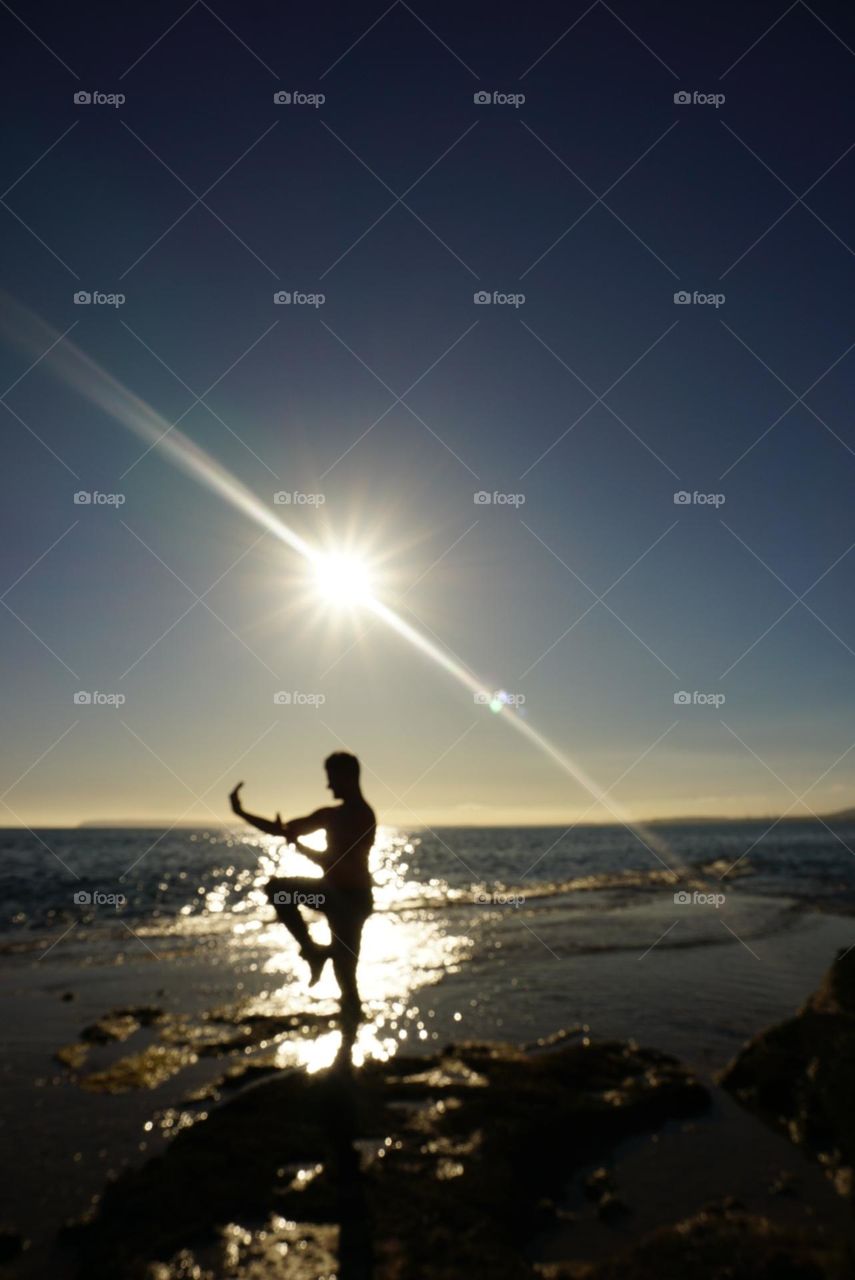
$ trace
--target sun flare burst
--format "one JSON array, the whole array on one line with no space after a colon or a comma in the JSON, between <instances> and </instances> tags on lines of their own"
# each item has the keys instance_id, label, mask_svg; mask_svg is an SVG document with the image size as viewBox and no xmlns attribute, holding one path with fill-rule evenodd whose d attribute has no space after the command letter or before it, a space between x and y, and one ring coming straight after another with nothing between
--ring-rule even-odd
<instances>
[{"instance_id":1,"label":"sun flare burst","mask_svg":"<svg viewBox=\"0 0 855 1280\"><path fill-rule=\"evenodd\" d=\"M314 563L314 586L324 600L335 605L348 607L368 602L372 595L372 576L368 564L361 557L351 554L333 553L319 556Z\"/></svg>"}]
</instances>

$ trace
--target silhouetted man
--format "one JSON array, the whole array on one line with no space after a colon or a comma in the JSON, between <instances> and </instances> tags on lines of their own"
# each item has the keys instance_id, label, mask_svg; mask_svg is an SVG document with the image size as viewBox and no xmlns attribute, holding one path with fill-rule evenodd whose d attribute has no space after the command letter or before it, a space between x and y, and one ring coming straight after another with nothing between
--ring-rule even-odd
<instances>
[{"instance_id":1,"label":"silhouetted man","mask_svg":"<svg viewBox=\"0 0 855 1280\"><path fill-rule=\"evenodd\" d=\"M326 961L331 958L341 993L342 1022L347 1030L354 1030L362 1014L357 982L357 967L363 925L373 909L372 884L368 862L376 831L376 817L361 793L359 760L348 752L334 752L325 761L329 789L340 804L319 809L308 816L283 823L278 813L273 821L245 812L240 801L241 782L229 796L234 813L266 834L283 837L324 870L320 878L290 877L270 879L265 890L279 917L300 946L301 955L309 963L312 986L320 979ZM333 941L326 947L315 942L300 911L301 903L325 914ZM321 829L326 833L326 851L319 853L303 844L301 838Z\"/></svg>"}]
</instances>

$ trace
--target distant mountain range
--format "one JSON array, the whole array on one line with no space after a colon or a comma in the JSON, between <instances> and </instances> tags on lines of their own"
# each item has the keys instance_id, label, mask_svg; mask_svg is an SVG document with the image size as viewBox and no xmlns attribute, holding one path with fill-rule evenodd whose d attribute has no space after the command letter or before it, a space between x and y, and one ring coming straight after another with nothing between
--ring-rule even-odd
<instances>
[{"instance_id":1,"label":"distant mountain range","mask_svg":"<svg viewBox=\"0 0 855 1280\"><path fill-rule=\"evenodd\" d=\"M235 824L224 817L221 821L212 819L208 822L185 819L178 821L168 818L159 819L155 818L113 818L109 819L92 819L77 823L78 829L154 829L163 830L171 828L190 829L198 830L208 827L223 827Z\"/></svg>"},{"instance_id":2,"label":"distant mountain range","mask_svg":"<svg viewBox=\"0 0 855 1280\"><path fill-rule=\"evenodd\" d=\"M647 820L644 825L653 826L671 824L712 824L752 822L797 821L816 821L810 814L789 814L785 816L769 814L749 817L730 816L726 817L685 816ZM831 813L817 814L816 818L829 824L855 822L855 808L849 808Z\"/></svg>"},{"instance_id":3,"label":"distant mountain range","mask_svg":"<svg viewBox=\"0 0 855 1280\"><path fill-rule=\"evenodd\" d=\"M78 824L79 829L155 829L159 830L176 829L201 829L234 826L238 822L225 817L221 821L211 820L207 822L188 820L175 821L167 818L159 819L152 818L98 819L87 820ZM670 818L660 818L645 820L644 825L653 826L673 824L713 824L751 822L775 822L779 815L770 814L747 818L742 817L682 816ZM830 813L816 815L824 822L838 824L855 822L855 806ZM812 821L811 815L787 815L784 821ZM536 823L528 823L521 826L536 826ZM456 823L451 825L468 825ZM560 825L553 823L549 826Z\"/></svg>"}]
</instances>

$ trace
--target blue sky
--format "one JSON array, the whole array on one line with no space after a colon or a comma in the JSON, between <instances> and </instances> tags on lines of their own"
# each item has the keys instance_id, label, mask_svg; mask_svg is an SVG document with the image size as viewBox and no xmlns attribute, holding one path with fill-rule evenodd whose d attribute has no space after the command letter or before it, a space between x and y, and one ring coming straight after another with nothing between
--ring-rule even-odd
<instances>
[{"instance_id":1,"label":"blue sky","mask_svg":"<svg viewBox=\"0 0 855 1280\"><path fill-rule=\"evenodd\" d=\"M379 594L494 688L524 697L524 715L636 816L779 813L821 778L805 802L821 812L852 802L853 524L853 215L855 18L842 4L554 5L497 17L492 5L332 5L317 13L197 2L188 9L158 3L71 13L48 2L4 15L4 339L0 352L7 473L2 589L4 822L64 824L97 817L225 817L224 793L243 777L250 806L296 812L322 798L321 758L344 744L364 758L367 792L389 822L607 821L610 812L396 636L314 595L298 556L218 498L56 376L54 354L20 340L12 298L72 343L227 469L306 539L353 549L376 562ZM77 691L124 696L123 705L74 704ZM77 291L124 295L123 304L74 304ZM76 491L122 495L122 504L74 504ZM276 506L274 493L322 495L323 503ZM323 304L275 304L277 292L323 295ZM125 95L122 105L74 102L78 92ZM273 102L280 92L325 96L323 104ZM518 504L474 502L476 492L523 495ZM526 101L475 103L474 94L523 95ZM518 301L475 303L479 290ZM674 303L677 291L717 300Z\"/></svg>"}]
</instances>

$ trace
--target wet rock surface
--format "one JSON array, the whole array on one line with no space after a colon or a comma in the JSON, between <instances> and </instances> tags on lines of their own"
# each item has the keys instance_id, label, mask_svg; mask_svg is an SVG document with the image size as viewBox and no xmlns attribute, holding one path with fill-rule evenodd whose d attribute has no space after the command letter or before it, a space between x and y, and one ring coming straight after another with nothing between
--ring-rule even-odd
<instances>
[{"instance_id":1,"label":"wet rock surface","mask_svg":"<svg viewBox=\"0 0 855 1280\"><path fill-rule=\"evenodd\" d=\"M0 1265L9 1262L16 1258L29 1244L17 1229L13 1227L0 1225Z\"/></svg>"},{"instance_id":2,"label":"wet rock surface","mask_svg":"<svg viewBox=\"0 0 855 1280\"><path fill-rule=\"evenodd\" d=\"M541 1280L715 1280L850 1280L851 1264L839 1246L830 1245L805 1232L786 1230L762 1217L723 1206L713 1206L688 1219L650 1234L642 1242L602 1263L555 1263L537 1268Z\"/></svg>"},{"instance_id":3,"label":"wet rock surface","mask_svg":"<svg viewBox=\"0 0 855 1280\"><path fill-rule=\"evenodd\" d=\"M354 1069L343 1059L317 1074L283 1066L278 1051L289 1038L329 1030L330 1020L263 1014L243 1004L190 1018L143 1009L112 1010L60 1053L78 1086L100 1092L148 1089L190 1060L223 1059L216 1077L200 1083L184 1096L187 1109L160 1118L172 1135L162 1152L109 1183L86 1219L62 1232L62 1248L81 1280L849 1280L855 1273L849 1232L802 1193L809 1172L820 1190L825 1182L805 1163L803 1170L773 1166L763 1181L768 1203L723 1193L740 1189L732 1162L704 1172L720 1119L710 1125L710 1093L674 1059L631 1042L589 1042L585 1027L555 1034L527 1047L463 1042L430 1057L399 1057ZM747 1109L726 1102L759 1135L749 1110L807 1151L851 1202L855 1158L855 953L840 955L819 990L796 1016L753 1039L723 1074L726 1091ZM701 1192L656 1222L641 1212L644 1187L627 1176L638 1141L662 1152L659 1176L696 1166ZM598 1254L580 1251L581 1213L566 1204L569 1183L577 1186L607 1243ZM538 1254L537 1242L558 1237L561 1250ZM88 1054L116 1052L98 1073ZM684 1165L672 1165L677 1140Z\"/></svg>"},{"instance_id":4,"label":"wet rock surface","mask_svg":"<svg viewBox=\"0 0 855 1280\"><path fill-rule=\"evenodd\" d=\"M721 1082L740 1102L815 1156L826 1168L839 1193L855 1203L852 1169L855 1164L855 950L839 954L821 985L796 1016L770 1028L753 1039L722 1074Z\"/></svg>"},{"instance_id":5,"label":"wet rock surface","mask_svg":"<svg viewBox=\"0 0 855 1280\"><path fill-rule=\"evenodd\" d=\"M669 1118L696 1114L707 1105L707 1091L671 1057L618 1042L577 1044L534 1054L503 1045L458 1044L431 1058L399 1058L353 1070L343 1064L315 1075L289 1070L254 1083L174 1138L164 1153L109 1185L91 1218L65 1233L85 1280L176 1280L181 1276L212 1277L335 1276L342 1280L373 1275L379 1280L439 1280L478 1275L509 1280L537 1275L524 1247L542 1221L544 1199L582 1164L625 1135L656 1128Z\"/></svg>"},{"instance_id":6,"label":"wet rock surface","mask_svg":"<svg viewBox=\"0 0 855 1280\"><path fill-rule=\"evenodd\" d=\"M275 1069L273 1055L264 1056L264 1048L280 1043L293 1033L310 1034L329 1028L330 1018L317 1015L263 1015L236 1004L208 1011L196 1016L167 1013L155 1006L124 1007L109 1011L81 1031L79 1041L59 1047L53 1056L70 1071L73 1082L90 1093L117 1094L154 1088L203 1058L225 1058L233 1064L220 1079L200 1088L191 1100L216 1099L251 1069L246 1057L252 1054L252 1069L257 1076ZM92 1054L118 1046L133 1038L137 1047L120 1057L110 1054L101 1066L93 1062ZM142 1036L150 1043L139 1044Z\"/></svg>"}]
</instances>

